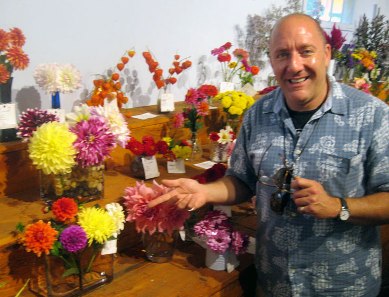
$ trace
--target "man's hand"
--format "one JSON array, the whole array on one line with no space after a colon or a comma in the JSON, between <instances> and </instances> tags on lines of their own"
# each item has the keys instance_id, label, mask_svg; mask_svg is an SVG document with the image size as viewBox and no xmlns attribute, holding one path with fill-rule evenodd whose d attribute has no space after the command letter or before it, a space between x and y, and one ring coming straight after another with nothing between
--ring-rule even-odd
<instances>
[{"instance_id":1,"label":"man's hand","mask_svg":"<svg viewBox=\"0 0 389 297\"><path fill-rule=\"evenodd\" d=\"M316 181L299 177L297 177L291 182L291 187L294 191L292 196L299 212L304 214L308 214L320 219L332 218L336 218L339 214L341 209L341 204L340 199L331 196L327 194L322 185Z\"/></svg>"},{"instance_id":2,"label":"man's hand","mask_svg":"<svg viewBox=\"0 0 389 297\"><path fill-rule=\"evenodd\" d=\"M162 180L162 184L174 189L171 191L155 199L148 204L149 207L153 207L161 203L167 202L170 203L175 203L179 208L183 209L187 209L191 211L197 209L201 207L207 203L207 193L204 186L200 184L196 181L192 179L182 178L174 180Z\"/></svg>"}]
</instances>

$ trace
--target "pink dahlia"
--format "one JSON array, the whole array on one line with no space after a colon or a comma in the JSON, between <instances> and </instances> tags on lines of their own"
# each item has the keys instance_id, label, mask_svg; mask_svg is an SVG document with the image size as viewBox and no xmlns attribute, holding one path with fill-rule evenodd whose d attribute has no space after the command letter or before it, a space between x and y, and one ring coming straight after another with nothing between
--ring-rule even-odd
<instances>
[{"instance_id":1,"label":"pink dahlia","mask_svg":"<svg viewBox=\"0 0 389 297\"><path fill-rule=\"evenodd\" d=\"M146 186L143 181L141 182L137 182L134 187L126 187L124 195L124 205L128 214L126 220L131 222L135 222L135 226L138 232L146 233L147 231L152 234L157 231L162 232L166 231L170 234L175 230L182 228L185 220L189 217L189 213L185 210L179 209L175 204L163 203L151 208L148 207L148 203L154 199L164 194L168 193L171 189L159 184L154 181L152 187Z\"/></svg>"},{"instance_id":2,"label":"pink dahlia","mask_svg":"<svg viewBox=\"0 0 389 297\"><path fill-rule=\"evenodd\" d=\"M81 121L71 128L71 131L77 135L77 139L74 143L74 146L77 151L76 159L79 165L83 167L91 166L101 164L115 146L115 137L102 117L93 116L87 120Z\"/></svg>"}]
</instances>

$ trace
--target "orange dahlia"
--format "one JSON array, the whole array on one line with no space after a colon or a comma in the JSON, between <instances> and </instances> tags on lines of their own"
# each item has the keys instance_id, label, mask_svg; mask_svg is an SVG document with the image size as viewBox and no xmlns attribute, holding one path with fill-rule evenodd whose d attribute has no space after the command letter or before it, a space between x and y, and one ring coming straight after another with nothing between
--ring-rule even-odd
<instances>
[{"instance_id":1,"label":"orange dahlia","mask_svg":"<svg viewBox=\"0 0 389 297\"><path fill-rule=\"evenodd\" d=\"M8 47L9 39L9 35L5 30L1 29L0 29L0 52L6 50Z\"/></svg>"},{"instance_id":2,"label":"orange dahlia","mask_svg":"<svg viewBox=\"0 0 389 297\"><path fill-rule=\"evenodd\" d=\"M10 63L15 70L22 70L26 68L28 68L27 67L29 63L29 59L28 57L21 48L17 47L13 47L9 49L7 54L7 58Z\"/></svg>"},{"instance_id":3,"label":"orange dahlia","mask_svg":"<svg viewBox=\"0 0 389 297\"><path fill-rule=\"evenodd\" d=\"M9 33L9 38L12 45L18 47L22 47L25 43L26 39L24 35L20 29L18 28L12 28Z\"/></svg>"},{"instance_id":4,"label":"orange dahlia","mask_svg":"<svg viewBox=\"0 0 389 297\"><path fill-rule=\"evenodd\" d=\"M58 232L53 228L52 228L50 223L44 223L41 219L39 221L33 224L28 225L25 230L25 234L23 240L23 244L28 252L34 252L39 258L43 252L48 255L54 244L57 239Z\"/></svg>"},{"instance_id":5,"label":"orange dahlia","mask_svg":"<svg viewBox=\"0 0 389 297\"><path fill-rule=\"evenodd\" d=\"M3 84L7 82L10 77L10 73L9 72L5 66L6 65L0 64L0 84Z\"/></svg>"},{"instance_id":6,"label":"orange dahlia","mask_svg":"<svg viewBox=\"0 0 389 297\"><path fill-rule=\"evenodd\" d=\"M74 219L78 212L78 206L76 202L72 198L62 197L54 202L52 205L52 211L58 221L62 222L71 221Z\"/></svg>"}]
</instances>

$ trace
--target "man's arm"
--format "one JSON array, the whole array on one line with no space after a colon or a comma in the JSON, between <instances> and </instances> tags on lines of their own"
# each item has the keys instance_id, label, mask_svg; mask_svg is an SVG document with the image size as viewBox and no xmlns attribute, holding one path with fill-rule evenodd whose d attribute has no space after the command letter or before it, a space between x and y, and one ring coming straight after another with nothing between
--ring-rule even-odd
<instances>
[{"instance_id":1,"label":"man's arm","mask_svg":"<svg viewBox=\"0 0 389 297\"><path fill-rule=\"evenodd\" d=\"M161 203L169 201L177 204L177 206L183 209L197 209L208 203L230 205L235 204L250 199L253 195L252 191L241 181L233 176L226 176L212 183L206 184L199 184L196 180L183 178L174 180L163 180L162 183L167 186L174 189L170 192L155 199L149 203L149 207L153 207Z\"/></svg>"}]
</instances>

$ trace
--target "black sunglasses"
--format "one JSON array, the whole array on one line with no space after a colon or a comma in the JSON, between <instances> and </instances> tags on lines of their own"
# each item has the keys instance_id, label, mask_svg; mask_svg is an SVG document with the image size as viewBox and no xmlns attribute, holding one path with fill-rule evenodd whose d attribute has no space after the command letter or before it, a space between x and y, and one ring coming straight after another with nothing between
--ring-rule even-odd
<instances>
[{"instance_id":1,"label":"black sunglasses","mask_svg":"<svg viewBox=\"0 0 389 297\"><path fill-rule=\"evenodd\" d=\"M291 183L293 176L293 166L287 166L284 159L284 167L280 168L274 175L274 176L270 178L266 176L260 176L259 173L260 170L258 168L258 178L259 182L265 185L278 188L271 196L270 203L270 208L276 213L281 215L283 212L288 202L291 198ZM270 147L268 147L262 157L259 164L261 164L264 156L267 152Z\"/></svg>"},{"instance_id":2,"label":"black sunglasses","mask_svg":"<svg viewBox=\"0 0 389 297\"><path fill-rule=\"evenodd\" d=\"M271 196L270 205L271 209L276 213L281 215L283 212L288 202L291 198L290 195L291 193L290 188L293 175L293 168L283 167L277 171L273 178L274 183L277 189Z\"/></svg>"}]
</instances>

